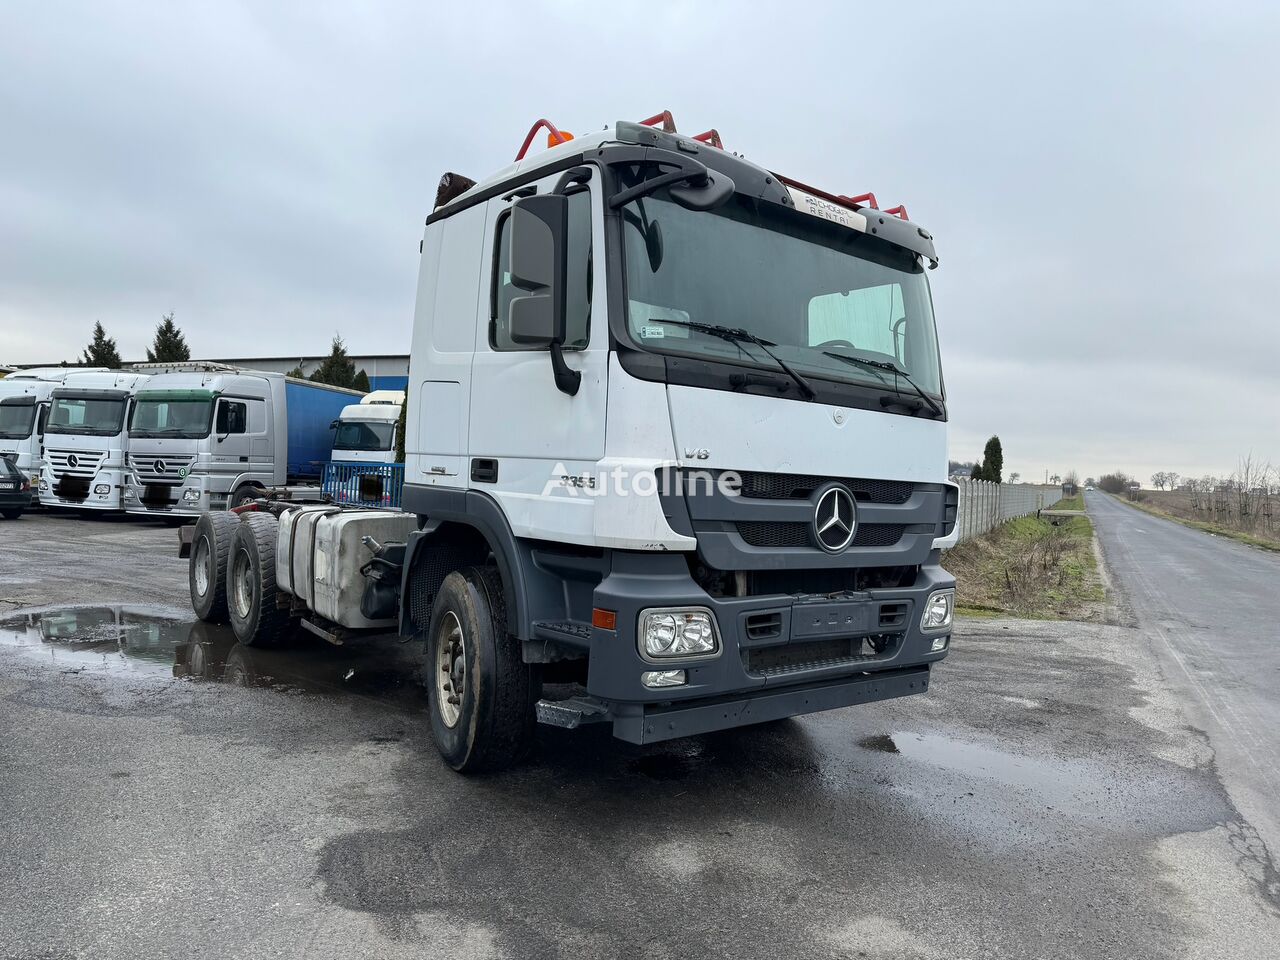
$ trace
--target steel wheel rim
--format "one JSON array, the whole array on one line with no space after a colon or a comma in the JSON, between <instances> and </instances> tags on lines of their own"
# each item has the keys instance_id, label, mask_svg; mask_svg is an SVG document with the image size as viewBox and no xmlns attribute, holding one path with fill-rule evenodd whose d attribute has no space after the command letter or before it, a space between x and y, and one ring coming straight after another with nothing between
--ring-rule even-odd
<instances>
[{"instance_id":1,"label":"steel wheel rim","mask_svg":"<svg viewBox=\"0 0 1280 960\"><path fill-rule=\"evenodd\" d=\"M198 595L202 597L208 594L210 580L210 576L208 568L210 553L208 538L203 536L196 541L195 568L195 584Z\"/></svg>"},{"instance_id":2,"label":"steel wheel rim","mask_svg":"<svg viewBox=\"0 0 1280 960\"><path fill-rule=\"evenodd\" d=\"M242 549L236 553L231 580L235 611L240 620L248 620L252 607L252 571L247 552Z\"/></svg>"},{"instance_id":3,"label":"steel wheel rim","mask_svg":"<svg viewBox=\"0 0 1280 960\"><path fill-rule=\"evenodd\" d=\"M437 631L436 640L435 682L438 708L442 722L449 728L456 727L461 715L461 702L466 681L466 658L465 637L459 620L455 613L449 611L443 617Z\"/></svg>"}]
</instances>

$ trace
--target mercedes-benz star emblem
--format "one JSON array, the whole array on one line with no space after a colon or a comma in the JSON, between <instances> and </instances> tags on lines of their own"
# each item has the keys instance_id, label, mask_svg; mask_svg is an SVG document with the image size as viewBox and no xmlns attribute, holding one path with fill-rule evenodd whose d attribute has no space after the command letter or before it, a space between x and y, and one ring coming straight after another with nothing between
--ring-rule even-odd
<instances>
[{"instance_id":1,"label":"mercedes-benz star emblem","mask_svg":"<svg viewBox=\"0 0 1280 960\"><path fill-rule=\"evenodd\" d=\"M165 474L167 467L166 462L161 459L157 459L153 464L153 471L157 474Z\"/></svg>"},{"instance_id":2,"label":"mercedes-benz star emblem","mask_svg":"<svg viewBox=\"0 0 1280 960\"><path fill-rule=\"evenodd\" d=\"M838 553L847 548L854 538L856 527L856 507L852 496L843 486L831 486L819 496L815 510L813 529L818 545L828 553Z\"/></svg>"},{"instance_id":3,"label":"mercedes-benz star emblem","mask_svg":"<svg viewBox=\"0 0 1280 960\"><path fill-rule=\"evenodd\" d=\"M78 457L74 454L69 454L67 461L69 468L74 469L78 468L79 462Z\"/></svg>"}]
</instances>

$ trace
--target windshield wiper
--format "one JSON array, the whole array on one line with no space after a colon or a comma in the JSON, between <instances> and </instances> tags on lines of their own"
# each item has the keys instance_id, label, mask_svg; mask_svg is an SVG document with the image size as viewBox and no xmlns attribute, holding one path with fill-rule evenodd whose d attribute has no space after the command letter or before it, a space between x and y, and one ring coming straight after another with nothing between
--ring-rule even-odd
<instances>
[{"instance_id":1,"label":"windshield wiper","mask_svg":"<svg viewBox=\"0 0 1280 960\"><path fill-rule=\"evenodd\" d=\"M748 342L757 346L775 363L778 368L792 379L806 399L811 400L815 399L816 393L808 381L770 349L778 344L759 337L744 329L700 322L661 318L651 318L649 322L675 325L720 338L732 343Z\"/></svg>"},{"instance_id":2,"label":"windshield wiper","mask_svg":"<svg viewBox=\"0 0 1280 960\"><path fill-rule=\"evenodd\" d=\"M931 398L910 378L908 374L892 362L875 360L829 351L822 351L825 356L840 360L850 364L856 364L878 371L883 370L893 373L896 377L900 377L908 383L924 403L928 405L935 415L942 416L943 412L940 406ZM893 391L901 395L901 391L895 387ZM883 382L888 383L881 378Z\"/></svg>"}]
</instances>

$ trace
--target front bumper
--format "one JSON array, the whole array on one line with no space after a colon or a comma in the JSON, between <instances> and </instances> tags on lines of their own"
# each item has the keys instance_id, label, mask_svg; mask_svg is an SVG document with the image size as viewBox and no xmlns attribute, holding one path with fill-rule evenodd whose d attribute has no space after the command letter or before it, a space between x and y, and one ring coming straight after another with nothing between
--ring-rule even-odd
<instances>
[{"instance_id":1,"label":"front bumper","mask_svg":"<svg viewBox=\"0 0 1280 960\"><path fill-rule=\"evenodd\" d=\"M720 598L710 596L691 579L684 558L674 554L615 554L612 570L594 591L593 606L616 612L616 629L592 628L587 690L593 698L608 703L617 736L638 743L925 691L930 665L946 657L952 626L930 632L919 629L925 600L934 591L954 588L954 580L931 555L910 586L826 595L780 595ZM715 615L721 647L716 657L663 658L660 666L641 655L636 639L641 612L651 607L706 607ZM687 683L653 690L641 682L642 673L657 670L686 670ZM943 650L933 651L934 640L947 637Z\"/></svg>"},{"instance_id":2,"label":"front bumper","mask_svg":"<svg viewBox=\"0 0 1280 960\"><path fill-rule=\"evenodd\" d=\"M119 470L107 469L98 471L92 478L73 477L63 486L63 478L47 468L42 472L37 495L42 506L97 510L118 510L122 508L125 477ZM107 492L95 492L105 486ZM67 490L75 491L68 495Z\"/></svg>"},{"instance_id":3,"label":"front bumper","mask_svg":"<svg viewBox=\"0 0 1280 960\"><path fill-rule=\"evenodd\" d=\"M127 513L134 515L185 517L198 518L204 511L225 509L228 497L227 492L216 492L208 489L208 477L200 475L189 475L181 484L159 483L144 483L136 476L132 478L125 493L124 506ZM196 499L187 499L194 495Z\"/></svg>"}]
</instances>

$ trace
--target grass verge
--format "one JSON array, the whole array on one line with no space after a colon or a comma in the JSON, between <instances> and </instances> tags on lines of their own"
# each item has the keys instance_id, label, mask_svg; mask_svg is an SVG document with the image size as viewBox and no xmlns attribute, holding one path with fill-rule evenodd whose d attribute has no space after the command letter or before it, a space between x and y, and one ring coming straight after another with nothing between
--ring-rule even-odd
<instances>
[{"instance_id":1,"label":"grass verge","mask_svg":"<svg viewBox=\"0 0 1280 960\"><path fill-rule=\"evenodd\" d=\"M985 535L947 551L943 566L957 577L957 611L969 617L990 617L1008 615L1039 619L1103 620L1105 604L1105 589L1093 547L1093 529L1087 517L1072 517L1056 526L1033 515L1012 520ZM1064 500L1053 506L1057 509L1081 509Z\"/></svg>"},{"instance_id":2,"label":"grass verge","mask_svg":"<svg viewBox=\"0 0 1280 960\"><path fill-rule=\"evenodd\" d=\"M1235 540L1253 547L1272 552L1280 552L1280 542L1253 535L1253 534L1215 523L1185 517L1163 510L1159 506L1143 501L1133 501L1119 497L1112 497L1117 501L1152 515L1179 523L1187 527L1211 534Z\"/></svg>"}]
</instances>

